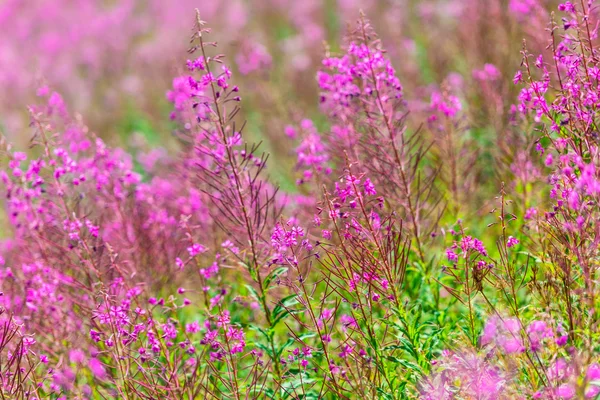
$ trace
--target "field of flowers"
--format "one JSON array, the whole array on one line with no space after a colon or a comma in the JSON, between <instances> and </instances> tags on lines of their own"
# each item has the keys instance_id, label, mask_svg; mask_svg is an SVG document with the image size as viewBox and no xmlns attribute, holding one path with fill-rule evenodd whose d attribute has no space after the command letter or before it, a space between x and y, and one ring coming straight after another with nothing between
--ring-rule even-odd
<instances>
[{"instance_id":1,"label":"field of flowers","mask_svg":"<svg viewBox=\"0 0 600 400\"><path fill-rule=\"evenodd\" d=\"M600 119L600 0L485 0L0 0L0 399L480 399L600 399Z\"/></svg>"}]
</instances>

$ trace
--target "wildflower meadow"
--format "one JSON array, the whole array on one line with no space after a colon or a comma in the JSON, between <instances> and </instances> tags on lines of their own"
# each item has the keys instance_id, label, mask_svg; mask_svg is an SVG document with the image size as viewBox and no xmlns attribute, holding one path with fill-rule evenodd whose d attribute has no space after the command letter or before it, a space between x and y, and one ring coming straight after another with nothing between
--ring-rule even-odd
<instances>
[{"instance_id":1,"label":"wildflower meadow","mask_svg":"<svg viewBox=\"0 0 600 400\"><path fill-rule=\"evenodd\" d=\"M600 5L597 0L113 0L4 0L0 10L0 399L372 399L397 400L600 399Z\"/></svg>"}]
</instances>

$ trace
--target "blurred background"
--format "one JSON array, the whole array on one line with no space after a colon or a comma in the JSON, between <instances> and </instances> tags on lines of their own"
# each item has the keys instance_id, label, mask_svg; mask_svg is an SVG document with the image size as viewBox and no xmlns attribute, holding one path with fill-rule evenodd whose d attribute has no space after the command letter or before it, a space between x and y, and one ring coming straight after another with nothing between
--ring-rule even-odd
<instances>
[{"instance_id":1,"label":"blurred background","mask_svg":"<svg viewBox=\"0 0 600 400\"><path fill-rule=\"evenodd\" d=\"M0 132L18 147L25 148L30 136L27 105L35 104L38 88L47 86L61 94L73 114L81 114L92 130L111 144L121 146L131 151L142 146L177 146L171 135L173 126L169 119L171 107L164 94L172 88L173 78L185 73L186 50L197 8L213 30L213 37L234 73L234 82L240 86L247 135L263 140L277 162L286 163L290 147L284 134L285 126L311 118L320 132L327 133L326 121L319 112L319 94L315 77L325 53L339 53L348 24L353 24L362 9L378 32L404 87L406 101L415 127L425 122L438 94L450 95L460 103L456 123L485 149L504 136L510 149L511 98L516 100L518 89L512 84L512 77L520 65L522 40L526 39L531 52L543 52L549 37L544 29L556 4L545 0L137 0L0 0ZM279 175L279 180L292 191L294 179Z\"/></svg>"}]
</instances>

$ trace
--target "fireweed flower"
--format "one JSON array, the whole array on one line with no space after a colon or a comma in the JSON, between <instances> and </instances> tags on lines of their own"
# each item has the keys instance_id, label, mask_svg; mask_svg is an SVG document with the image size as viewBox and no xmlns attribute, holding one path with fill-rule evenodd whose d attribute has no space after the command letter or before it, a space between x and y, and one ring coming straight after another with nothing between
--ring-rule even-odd
<instances>
[{"instance_id":1,"label":"fireweed flower","mask_svg":"<svg viewBox=\"0 0 600 400\"><path fill-rule=\"evenodd\" d=\"M507 380L503 374L502 370L488 363L481 357L477 355L466 353L457 353L445 356L438 361L435 365L436 369L439 373L428 378L421 383L421 394L428 399L450 398L449 393L459 393L466 397L474 396L480 398L492 399L501 397L507 391Z\"/></svg>"},{"instance_id":2,"label":"fireweed flower","mask_svg":"<svg viewBox=\"0 0 600 400\"><path fill-rule=\"evenodd\" d=\"M304 120L301 125L301 141L299 145L295 150L297 155L297 168L302 170L302 178L298 179L297 183L301 184L311 180L314 174L321 175L329 175L332 169L327 165L329 160L329 154L327 148L313 124L311 120Z\"/></svg>"},{"instance_id":3,"label":"fireweed flower","mask_svg":"<svg viewBox=\"0 0 600 400\"><path fill-rule=\"evenodd\" d=\"M499 79L501 74L497 67L492 64L485 64L481 70L473 70L473 78L483 81L495 81Z\"/></svg>"},{"instance_id":4,"label":"fireweed flower","mask_svg":"<svg viewBox=\"0 0 600 400\"><path fill-rule=\"evenodd\" d=\"M323 66L333 73L320 72L317 77L320 88L323 92L321 100L328 107L338 107L344 110L349 109L353 99L363 94L370 94L375 90L380 90L385 87L391 89L390 94L399 99L402 95L402 87L389 60L385 58L381 52L370 50L367 44L349 43L347 54L340 58L333 57L323 60ZM373 86L360 87L354 83L354 78L368 76L372 71L376 71L376 80Z\"/></svg>"},{"instance_id":5,"label":"fireweed flower","mask_svg":"<svg viewBox=\"0 0 600 400\"><path fill-rule=\"evenodd\" d=\"M447 94L443 94L439 92L434 92L431 96L431 101L430 106L431 110L435 112L439 112L443 115L447 117L451 118L455 117L458 112L463 108L458 97L451 95Z\"/></svg>"},{"instance_id":6,"label":"fireweed flower","mask_svg":"<svg viewBox=\"0 0 600 400\"><path fill-rule=\"evenodd\" d=\"M519 240L511 236L509 236L506 243L507 247L511 248L512 247L516 246L519 242Z\"/></svg>"},{"instance_id":7,"label":"fireweed flower","mask_svg":"<svg viewBox=\"0 0 600 400\"><path fill-rule=\"evenodd\" d=\"M193 245L187 248L188 254L189 252L190 257L193 257L199 254L206 252L206 248L203 246L199 244L193 244Z\"/></svg>"},{"instance_id":8,"label":"fireweed flower","mask_svg":"<svg viewBox=\"0 0 600 400\"><path fill-rule=\"evenodd\" d=\"M594 324L597 235L595 224L600 193L596 123L599 101L594 28L584 29L594 16L585 4L562 3L559 9L565 16L545 57L524 53L523 69L513 80L522 86L509 122L502 111L485 109L501 136L489 149L498 164L496 174L523 182L502 192L502 225L529 236L526 244L498 234L496 228L453 231L450 246L440 244L438 222L448 220L445 174L435 172L449 160L440 150L450 134L468 149L476 145L461 139L481 135L478 104L470 98L474 83L484 89L483 104L494 96L502 97L506 77L491 64L480 66L461 84L425 91L425 108L433 132L411 134L414 122L404 116L410 107L391 60L364 18L350 35L340 56L326 56L317 77L327 132L318 132L310 119L296 124L284 119L272 125L294 141L301 194L282 194L264 173L274 166L246 140L236 117L241 99L235 75L270 69L268 51L253 41L238 49L237 68L229 69L222 55L212 53L209 30L199 20L186 75L175 79L168 95L182 149L175 157L167 153L135 157L100 140L78 118L71 118L61 97L45 86L38 91L44 104L31 109L37 150L27 156L2 145L0 181L10 240L0 241L1 324L4 337L0 344L3 393L70 397L125 393L154 397L174 395L182 387L207 398L216 392L228 397L291 389L301 397L315 397L326 388L334 398L350 394L357 376L379 393L419 392L425 398L573 398L583 393L590 398L598 394L597 355L581 343L593 342L595 334L580 323ZM290 5L297 13L290 23L303 35L290 53L309 60L307 46L319 41L323 33L314 19L319 7ZM537 14L543 5L525 0L509 2L508 18ZM524 251L505 256L502 246L485 248L501 238L509 249L522 245ZM411 93L417 93L409 68L402 65ZM494 24L498 18L471 18L469 24ZM218 380L201 378L216 368L223 373ZM428 147L429 133L436 134L431 154L420 150ZM27 374L34 383L11 384ZM484 173L473 178L475 187L483 186ZM472 198L483 201L489 193L476 192ZM474 128L458 129L464 119ZM451 267L436 264L445 256ZM527 252L537 261L529 268ZM478 219L460 211L470 223ZM493 3L485 12L496 13ZM87 371L82 381L77 370Z\"/></svg>"},{"instance_id":9,"label":"fireweed flower","mask_svg":"<svg viewBox=\"0 0 600 400\"><path fill-rule=\"evenodd\" d=\"M525 16L533 11L535 8L540 6L539 0L511 0L509 4L509 8L512 12L521 14Z\"/></svg>"},{"instance_id":10,"label":"fireweed flower","mask_svg":"<svg viewBox=\"0 0 600 400\"><path fill-rule=\"evenodd\" d=\"M241 48L235 58L236 63L239 70L242 75L246 75L256 71L263 71L268 70L272 63L272 58L265 46L253 40L247 40L242 42Z\"/></svg>"},{"instance_id":11,"label":"fireweed flower","mask_svg":"<svg viewBox=\"0 0 600 400\"><path fill-rule=\"evenodd\" d=\"M458 261L458 256L454 251L453 249L447 249L446 252L446 256L449 262L453 262L454 263Z\"/></svg>"}]
</instances>

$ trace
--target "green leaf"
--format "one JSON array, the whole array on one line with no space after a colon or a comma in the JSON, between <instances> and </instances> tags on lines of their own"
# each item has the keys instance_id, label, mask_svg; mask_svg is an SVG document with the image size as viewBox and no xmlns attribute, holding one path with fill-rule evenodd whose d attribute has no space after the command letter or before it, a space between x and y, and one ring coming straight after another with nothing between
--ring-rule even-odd
<instances>
[{"instance_id":1,"label":"green leaf","mask_svg":"<svg viewBox=\"0 0 600 400\"><path fill-rule=\"evenodd\" d=\"M278 349L277 350L277 358L279 359L284 351L285 349L289 347L295 343L295 340L291 338L287 340L285 344L284 344Z\"/></svg>"},{"instance_id":2,"label":"green leaf","mask_svg":"<svg viewBox=\"0 0 600 400\"><path fill-rule=\"evenodd\" d=\"M245 286L248 290L250 294L253 298L256 301L260 304L261 304L260 297L256 290L250 285L246 284Z\"/></svg>"},{"instance_id":3,"label":"green leaf","mask_svg":"<svg viewBox=\"0 0 600 400\"><path fill-rule=\"evenodd\" d=\"M264 283L265 287L269 287L270 283L276 279L278 277L287 272L288 268L284 267L279 267L281 268L277 268L270 273L264 280Z\"/></svg>"},{"instance_id":4,"label":"green leaf","mask_svg":"<svg viewBox=\"0 0 600 400\"><path fill-rule=\"evenodd\" d=\"M293 313L296 313L302 311L300 310L289 309L300 302L297 299L297 294L293 294L283 298L279 302L274 308L272 313L273 317L272 325L275 326L282 320L287 316Z\"/></svg>"}]
</instances>

